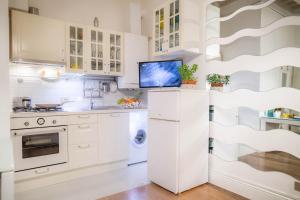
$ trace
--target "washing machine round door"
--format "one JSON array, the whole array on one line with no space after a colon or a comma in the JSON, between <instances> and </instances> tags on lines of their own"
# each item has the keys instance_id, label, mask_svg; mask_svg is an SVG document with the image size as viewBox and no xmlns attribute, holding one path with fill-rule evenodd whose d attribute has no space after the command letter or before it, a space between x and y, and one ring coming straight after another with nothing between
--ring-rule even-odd
<instances>
[{"instance_id":1,"label":"washing machine round door","mask_svg":"<svg viewBox=\"0 0 300 200\"><path fill-rule=\"evenodd\" d=\"M138 129L140 130L137 130L135 137L133 139L133 144L137 147L143 147L145 145L147 136L146 133L146 131L142 129Z\"/></svg>"}]
</instances>

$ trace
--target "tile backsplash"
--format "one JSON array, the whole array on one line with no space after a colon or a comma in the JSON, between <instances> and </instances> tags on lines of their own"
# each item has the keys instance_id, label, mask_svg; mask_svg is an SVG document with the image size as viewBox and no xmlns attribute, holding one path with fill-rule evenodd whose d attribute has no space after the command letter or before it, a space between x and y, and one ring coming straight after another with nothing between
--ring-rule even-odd
<instances>
[{"instance_id":1,"label":"tile backsplash","mask_svg":"<svg viewBox=\"0 0 300 200\"><path fill-rule=\"evenodd\" d=\"M81 108L85 108L89 106L90 99L84 97L84 80L89 80L89 78L80 76L70 75L63 75L60 79L56 80L50 80L46 81L41 79L39 75L40 68L36 67L28 67L12 65L10 68L10 92L11 100L13 100L13 97L32 97L32 105L40 103L51 103L60 104L66 102L63 107L66 109ZM127 96L134 96L137 91L135 90L118 90L115 92L103 93L101 98L94 98L93 100L96 106L107 105L116 105L118 99ZM95 79L102 80L99 77ZM146 99L144 95L141 98ZM92 80L95 80L94 76Z\"/></svg>"}]
</instances>

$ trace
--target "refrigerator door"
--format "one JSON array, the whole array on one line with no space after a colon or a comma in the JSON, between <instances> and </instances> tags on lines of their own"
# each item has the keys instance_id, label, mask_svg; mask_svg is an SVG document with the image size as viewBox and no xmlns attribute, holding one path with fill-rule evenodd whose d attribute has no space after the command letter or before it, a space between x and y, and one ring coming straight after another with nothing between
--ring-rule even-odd
<instances>
[{"instance_id":1,"label":"refrigerator door","mask_svg":"<svg viewBox=\"0 0 300 200\"><path fill-rule=\"evenodd\" d=\"M174 193L178 193L178 166L179 132L179 122L160 120L153 119L149 119L148 138L148 178L153 182Z\"/></svg>"},{"instance_id":2,"label":"refrigerator door","mask_svg":"<svg viewBox=\"0 0 300 200\"><path fill-rule=\"evenodd\" d=\"M163 119L173 121L179 121L180 119L180 113L179 109L180 109L179 103L180 99L180 92L178 91L150 91L148 95L149 118L159 119Z\"/></svg>"}]
</instances>

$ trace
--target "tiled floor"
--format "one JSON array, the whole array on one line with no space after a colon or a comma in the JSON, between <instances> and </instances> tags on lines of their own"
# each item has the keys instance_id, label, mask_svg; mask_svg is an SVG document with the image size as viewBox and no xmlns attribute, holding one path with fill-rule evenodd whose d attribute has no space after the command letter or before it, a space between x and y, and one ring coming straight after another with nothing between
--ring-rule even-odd
<instances>
[{"instance_id":1,"label":"tiled floor","mask_svg":"<svg viewBox=\"0 0 300 200\"><path fill-rule=\"evenodd\" d=\"M126 169L119 170L93 176L89 177L82 178L71 181L37 189L19 193L16 194L16 200L93 200L114 194L132 189L149 183L147 176L147 165L145 163L131 166Z\"/></svg>"}]
</instances>

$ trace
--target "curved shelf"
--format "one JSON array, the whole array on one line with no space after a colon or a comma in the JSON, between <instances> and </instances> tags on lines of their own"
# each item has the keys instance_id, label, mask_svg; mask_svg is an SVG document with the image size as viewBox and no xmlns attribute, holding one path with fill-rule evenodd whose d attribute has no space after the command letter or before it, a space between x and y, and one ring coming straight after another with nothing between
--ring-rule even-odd
<instances>
[{"instance_id":1,"label":"curved shelf","mask_svg":"<svg viewBox=\"0 0 300 200\"><path fill-rule=\"evenodd\" d=\"M229 20L233 18L237 15L243 12L253 10L259 10L269 6L270 5L276 1L277 0L270 0L266 2L261 4L255 5L251 5L243 7L237 10L231 14L225 17L217 18L210 19L210 20L206 22L206 25L211 24L209 23L220 21L218 22L223 22Z\"/></svg>"},{"instance_id":2,"label":"curved shelf","mask_svg":"<svg viewBox=\"0 0 300 200\"><path fill-rule=\"evenodd\" d=\"M224 38L214 38L207 40L206 45L206 47L216 44L219 45L227 45L237 40L238 39L245 37L260 37L272 32L279 28L287 26L294 25L300 26L300 16L293 16L289 17L286 17L279 20L266 27L259 29L244 29L239 31L228 37Z\"/></svg>"},{"instance_id":3,"label":"curved shelf","mask_svg":"<svg viewBox=\"0 0 300 200\"><path fill-rule=\"evenodd\" d=\"M296 89L292 88L286 88L284 87L275 89L265 92L255 92L250 90L244 89L237 90L233 92L225 93L220 92L216 91L210 91L210 100L211 100L210 104L223 108L247 107L256 110L266 110L274 108L281 108L283 107L288 109L292 109L300 112L300 106L299 102L300 96L300 91Z\"/></svg>"},{"instance_id":4,"label":"curved shelf","mask_svg":"<svg viewBox=\"0 0 300 200\"><path fill-rule=\"evenodd\" d=\"M223 2L227 0L207 0L206 2L206 6L207 6L215 2Z\"/></svg>"},{"instance_id":5,"label":"curved shelf","mask_svg":"<svg viewBox=\"0 0 300 200\"><path fill-rule=\"evenodd\" d=\"M299 146L300 142L300 136L293 132L281 129L272 130L268 131L262 131L254 130L251 128L242 125L232 126L230 127L224 126L214 122L210 122L210 136L224 143L229 144L239 143L244 144L257 150L266 152L267 151L280 151L288 153L295 156L295 157L300 158L300 150ZM285 141L284 143L281 141Z\"/></svg>"},{"instance_id":6,"label":"curved shelf","mask_svg":"<svg viewBox=\"0 0 300 200\"><path fill-rule=\"evenodd\" d=\"M225 161L218 157L210 154L210 172L214 172L222 174L232 178L238 179L251 185L255 187L263 188L266 190L279 194L288 198L299 199L300 193L294 190L294 186L296 179L290 176L280 172L276 172L270 171L267 172L258 170L252 167L245 163L238 161L233 161L229 162Z\"/></svg>"},{"instance_id":7,"label":"curved shelf","mask_svg":"<svg viewBox=\"0 0 300 200\"><path fill-rule=\"evenodd\" d=\"M274 68L282 66L289 66L300 67L300 48L283 48L275 51L269 54L262 56L243 55L235 58L233 60L225 61L218 61L214 60L206 63L205 72L206 75L213 73L215 73L223 75L232 74L239 71L248 71L250 70L254 72L263 72L268 71Z\"/></svg>"}]
</instances>

